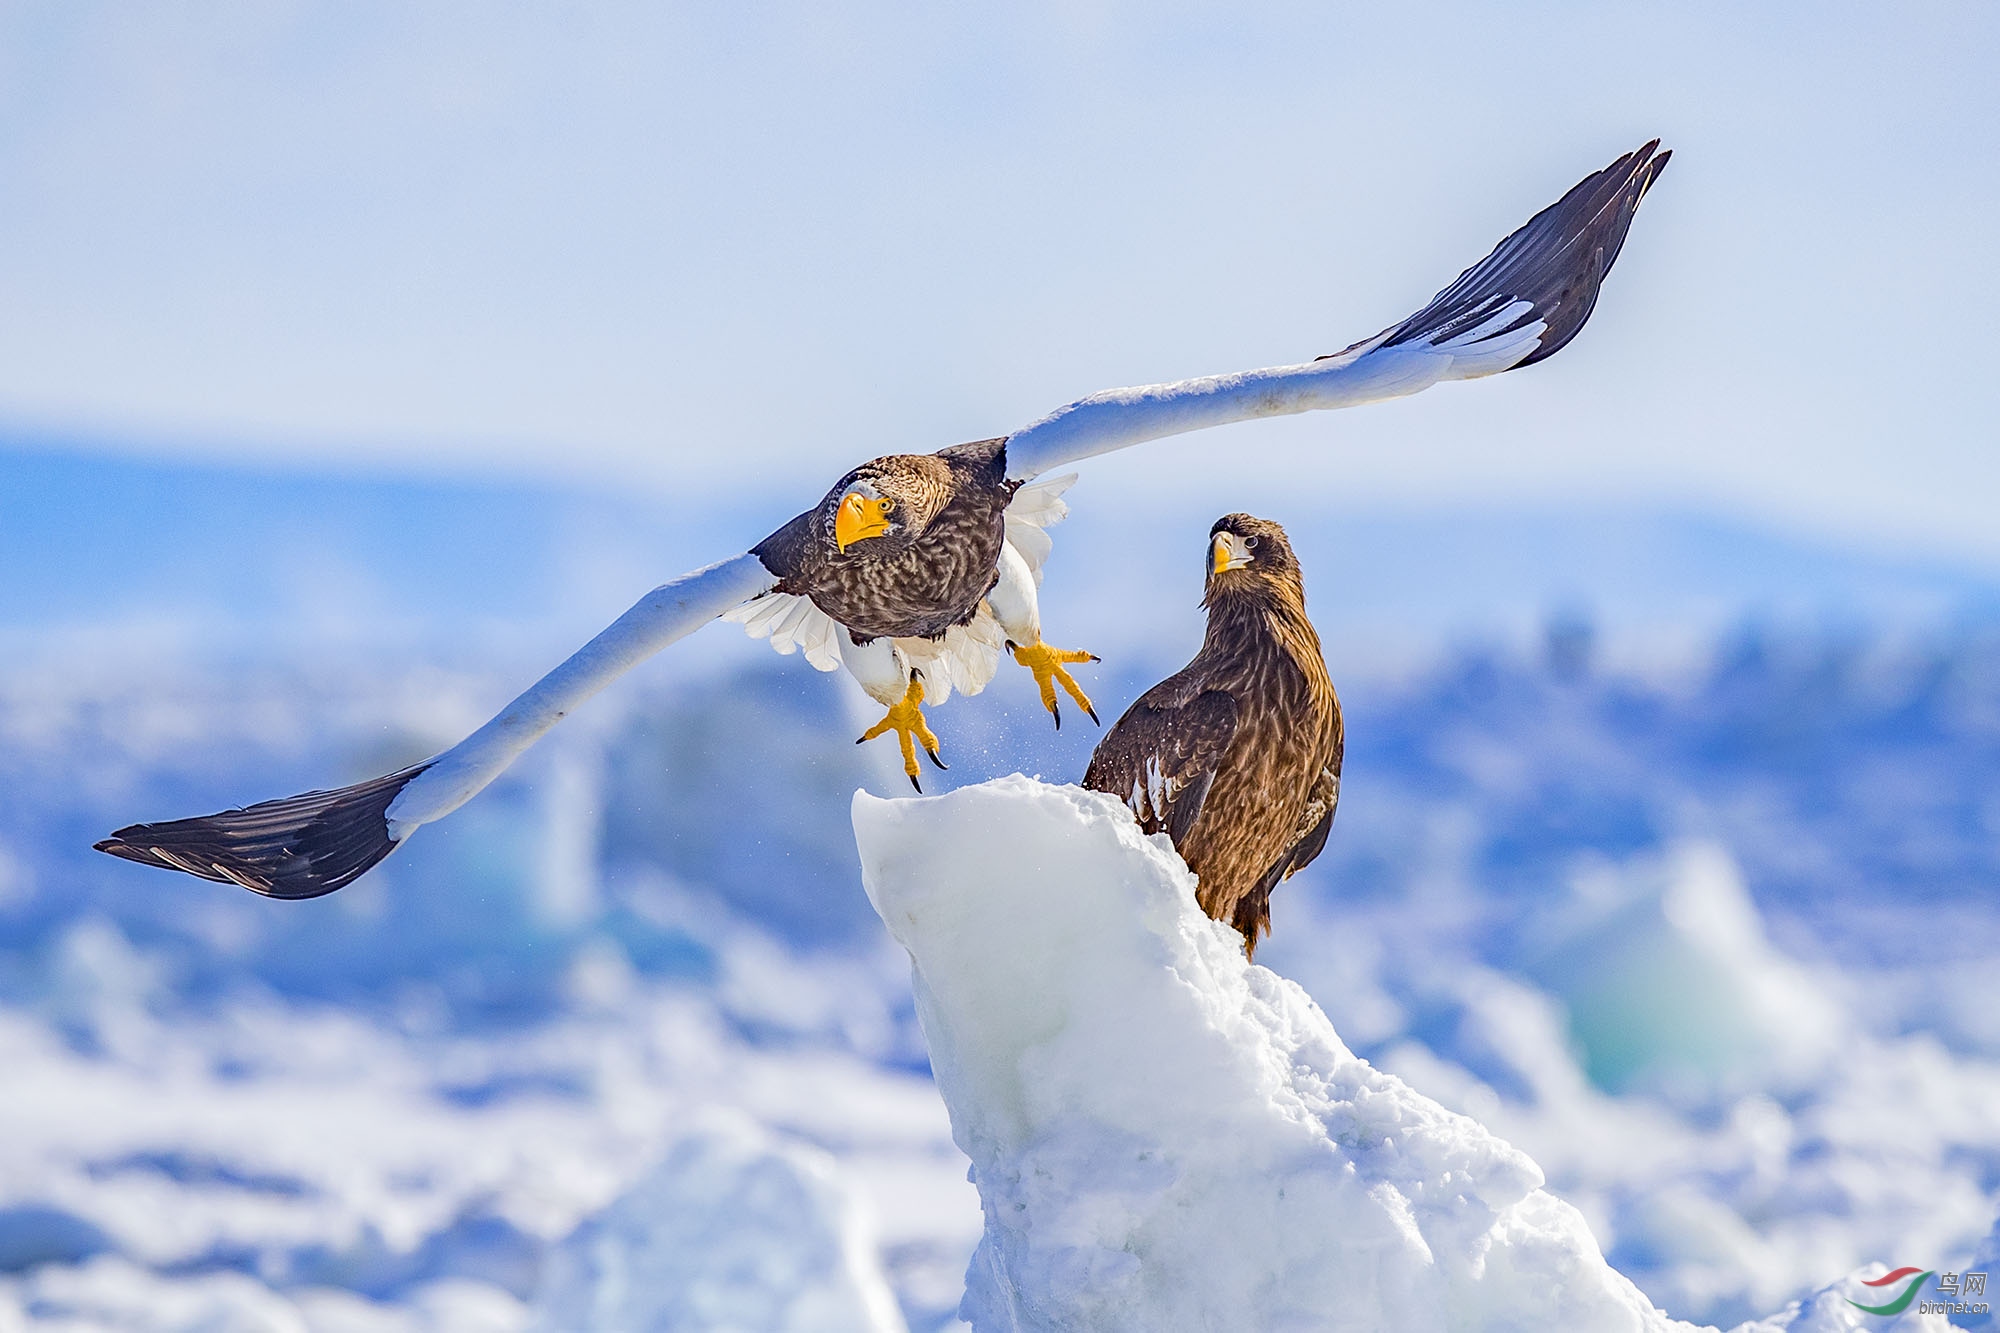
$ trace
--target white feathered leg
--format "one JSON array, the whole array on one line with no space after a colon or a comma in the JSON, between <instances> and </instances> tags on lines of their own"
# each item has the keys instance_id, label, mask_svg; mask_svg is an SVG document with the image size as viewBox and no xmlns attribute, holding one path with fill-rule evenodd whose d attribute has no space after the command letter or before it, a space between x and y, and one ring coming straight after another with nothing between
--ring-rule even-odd
<instances>
[{"instance_id":1,"label":"white feathered leg","mask_svg":"<svg viewBox=\"0 0 2000 1333\"><path fill-rule=\"evenodd\" d=\"M869 695L888 707L887 715L858 738L858 745L893 730L897 735L905 771L914 789L922 793L915 747L920 743L933 764L941 770L948 768L939 755L939 742L920 710L926 691L920 674L911 669L891 639L878 638L863 646L855 646L850 638L842 648L842 660L855 679Z\"/></svg>"},{"instance_id":2,"label":"white feathered leg","mask_svg":"<svg viewBox=\"0 0 2000 1333\"><path fill-rule=\"evenodd\" d=\"M877 638L860 647L842 629L841 662L869 696L886 706L892 706L903 699L910 683L910 669L890 638Z\"/></svg>"},{"instance_id":3,"label":"white feathered leg","mask_svg":"<svg viewBox=\"0 0 2000 1333\"><path fill-rule=\"evenodd\" d=\"M999 564L999 580L987 595L986 602L1012 645L1040 643L1041 635L1037 588L1033 573L1024 558L1011 542L1003 544Z\"/></svg>"},{"instance_id":4,"label":"white feathered leg","mask_svg":"<svg viewBox=\"0 0 2000 1333\"><path fill-rule=\"evenodd\" d=\"M999 567L1000 578L985 600L1007 636L1007 646L1017 662L1032 671L1044 706L1050 711L1059 730L1061 721L1056 689L1058 683L1095 722L1099 721L1093 705L1065 668L1067 664L1101 660L1088 651L1055 649L1042 641L1035 575L1025 558L1009 543L1003 546Z\"/></svg>"}]
</instances>

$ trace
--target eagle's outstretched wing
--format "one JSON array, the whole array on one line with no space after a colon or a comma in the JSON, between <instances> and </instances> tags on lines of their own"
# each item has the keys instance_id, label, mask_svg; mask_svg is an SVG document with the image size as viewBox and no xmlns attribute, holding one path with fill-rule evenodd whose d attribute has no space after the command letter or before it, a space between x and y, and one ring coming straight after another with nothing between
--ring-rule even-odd
<instances>
[{"instance_id":1,"label":"eagle's outstretched wing","mask_svg":"<svg viewBox=\"0 0 2000 1333\"><path fill-rule=\"evenodd\" d=\"M1083 780L1084 787L1114 795L1126 803L1146 833L1166 831L1178 848L1193 828L1237 725L1237 703L1227 692L1210 690L1189 694L1179 676L1156 685L1132 705L1097 746Z\"/></svg>"},{"instance_id":2,"label":"eagle's outstretched wing","mask_svg":"<svg viewBox=\"0 0 2000 1333\"><path fill-rule=\"evenodd\" d=\"M656 589L460 744L420 764L352 786L261 803L212 815L122 828L95 848L121 858L239 885L271 898L314 898L344 886L387 856L419 825L442 818L488 784L567 713L645 659L730 609L768 590L776 580L755 555L744 554L678 578Z\"/></svg>"},{"instance_id":3,"label":"eagle's outstretched wing","mask_svg":"<svg viewBox=\"0 0 2000 1333\"><path fill-rule=\"evenodd\" d=\"M1009 478L1021 480L1069 463L1146 441L1246 419L1360 405L1416 393L1438 382L1496 374L1548 358L1571 340L1586 322L1642 198L1671 158L1654 141L1592 174L1510 236L1412 317L1343 351L1307 363L1144 387L1109 390L1070 404L1012 434L1006 444Z\"/></svg>"}]
</instances>

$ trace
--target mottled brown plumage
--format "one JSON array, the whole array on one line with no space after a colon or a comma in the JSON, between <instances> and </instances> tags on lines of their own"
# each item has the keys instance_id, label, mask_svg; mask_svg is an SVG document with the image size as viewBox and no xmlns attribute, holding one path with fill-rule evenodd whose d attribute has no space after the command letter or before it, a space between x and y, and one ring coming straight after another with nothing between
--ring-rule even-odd
<instances>
[{"instance_id":1,"label":"mottled brown plumage","mask_svg":"<svg viewBox=\"0 0 2000 1333\"><path fill-rule=\"evenodd\" d=\"M1198 879L1198 900L1208 915L1236 926L1251 953L1270 924L1269 897L1276 884L1314 859L1323 848L1337 807L1344 737L1339 703L1305 607L1300 568L1280 525L1244 514L1230 514L1211 529L1211 552L1225 544L1248 550L1249 563L1221 570L1212 557L1204 604L1210 616L1203 646L1188 666L1143 694L1099 743L1083 785L1124 799L1147 832L1166 831Z\"/></svg>"},{"instance_id":2,"label":"mottled brown plumage","mask_svg":"<svg viewBox=\"0 0 2000 1333\"><path fill-rule=\"evenodd\" d=\"M960 445L929 455L893 455L871 460L842 477L815 508L797 516L752 549L779 581L774 591L805 596L863 643L878 637L938 638L952 627L968 623L998 578L998 561L1005 534L1003 514L1020 483L1006 478L1004 438ZM869 484L891 503L889 531L840 551L835 539L835 515L841 501L857 482Z\"/></svg>"}]
</instances>

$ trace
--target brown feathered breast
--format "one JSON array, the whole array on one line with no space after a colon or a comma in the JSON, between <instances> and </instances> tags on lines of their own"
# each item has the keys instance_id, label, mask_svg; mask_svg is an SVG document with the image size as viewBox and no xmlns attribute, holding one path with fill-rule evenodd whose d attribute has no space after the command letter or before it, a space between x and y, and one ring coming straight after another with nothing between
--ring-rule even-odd
<instances>
[{"instance_id":1,"label":"brown feathered breast","mask_svg":"<svg viewBox=\"0 0 2000 1333\"><path fill-rule=\"evenodd\" d=\"M1209 619L1203 646L1188 666L1142 695L1098 745L1083 785L1123 798L1148 832L1167 831L1198 880L1198 900L1209 916L1235 925L1253 953L1259 934L1269 931L1269 895L1277 883L1315 858L1322 849L1337 806L1344 737L1339 703L1305 607L1302 579L1282 527L1238 513L1218 521L1210 536L1228 531L1256 544L1251 565L1210 575L1206 603Z\"/></svg>"},{"instance_id":2,"label":"brown feathered breast","mask_svg":"<svg viewBox=\"0 0 2000 1333\"><path fill-rule=\"evenodd\" d=\"M752 549L779 581L776 591L806 596L861 643L879 637L936 637L972 619L981 600L995 584L1005 532L1004 512L1019 484L1006 480L1004 438L959 445L932 455L895 455L873 460L843 477L816 508L796 517ZM866 481L896 503L892 532L840 551L834 537L835 513L842 495L857 481Z\"/></svg>"}]
</instances>

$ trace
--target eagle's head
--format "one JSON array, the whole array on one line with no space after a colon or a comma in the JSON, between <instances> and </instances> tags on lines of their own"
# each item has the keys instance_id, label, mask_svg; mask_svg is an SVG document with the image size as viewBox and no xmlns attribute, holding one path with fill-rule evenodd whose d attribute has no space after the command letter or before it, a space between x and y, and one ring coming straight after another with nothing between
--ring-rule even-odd
<instances>
[{"instance_id":1,"label":"eagle's head","mask_svg":"<svg viewBox=\"0 0 2000 1333\"><path fill-rule=\"evenodd\" d=\"M853 470L825 496L817 512L819 532L840 553L890 554L902 550L921 535L950 499L950 477L931 456L912 455L877 458Z\"/></svg>"},{"instance_id":2,"label":"eagle's head","mask_svg":"<svg viewBox=\"0 0 2000 1333\"><path fill-rule=\"evenodd\" d=\"M1223 596L1280 592L1303 603L1302 573L1284 530L1277 522L1235 512L1216 520L1209 535L1204 607Z\"/></svg>"}]
</instances>

